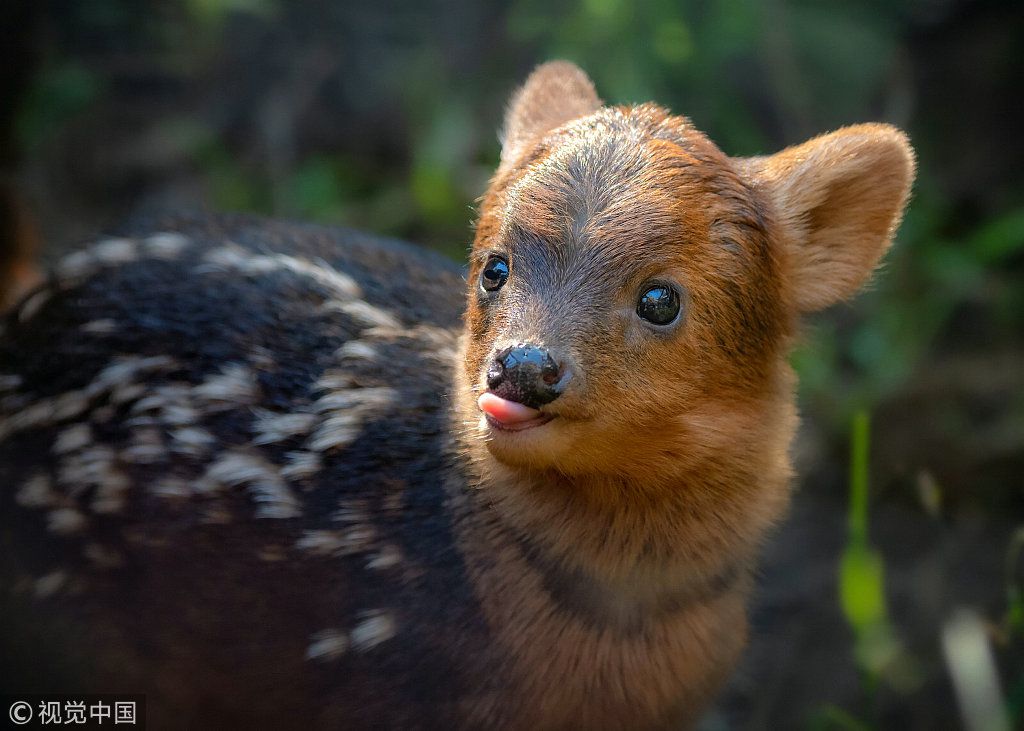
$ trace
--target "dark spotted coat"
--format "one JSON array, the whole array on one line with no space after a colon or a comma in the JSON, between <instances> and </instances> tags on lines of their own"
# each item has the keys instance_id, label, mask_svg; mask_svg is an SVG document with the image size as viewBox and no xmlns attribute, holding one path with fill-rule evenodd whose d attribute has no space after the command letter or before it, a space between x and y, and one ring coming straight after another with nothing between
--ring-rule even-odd
<instances>
[{"instance_id":1,"label":"dark spotted coat","mask_svg":"<svg viewBox=\"0 0 1024 731\"><path fill-rule=\"evenodd\" d=\"M464 285L457 268L447 261L399 243L348 232L235 217L154 221L78 253L6 318L0 346L0 509L3 691L147 692L152 723L175 726L212 721L233 725L252 717L274 725L418 727L444 721L444 703L466 689L464 654L467 642L481 648L483 627L454 542L443 482L450 474L445 409Z\"/></svg>"}]
</instances>

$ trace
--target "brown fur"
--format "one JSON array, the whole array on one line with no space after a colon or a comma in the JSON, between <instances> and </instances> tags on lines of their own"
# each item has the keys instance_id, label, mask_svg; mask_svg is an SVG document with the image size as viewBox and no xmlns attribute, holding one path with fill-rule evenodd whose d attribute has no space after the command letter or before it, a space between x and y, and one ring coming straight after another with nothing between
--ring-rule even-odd
<instances>
[{"instance_id":1,"label":"brown fur","mask_svg":"<svg viewBox=\"0 0 1024 731\"><path fill-rule=\"evenodd\" d=\"M36 260L39 248L39 236L27 207L13 186L0 180L0 315L4 312L41 281L42 277Z\"/></svg>"},{"instance_id":2,"label":"brown fur","mask_svg":"<svg viewBox=\"0 0 1024 731\"><path fill-rule=\"evenodd\" d=\"M749 574L759 543L787 505L791 473L788 449L796 424L792 374L786 360L798 314L849 296L866 280L891 241L914 174L912 154L903 134L885 125L861 124L763 159L729 159L687 121L652 105L596 109L596 96L578 68L558 63L540 67L514 98L508 117L502 164L483 201L472 256L458 403L463 439L486 510L468 511L467 554L488 556L476 575L485 610L519 671L524 707L544 709L538 719L605 727L660 725L674 718L692 719L725 677L743 645ZM566 393L542 410L556 415L543 436L493 434L474 406L492 353L516 340L543 344L572 366L575 376ZM660 278L677 282L685 293L682 325L669 334L646 332L633 311L642 284ZM573 621L537 580L555 570L571 602L597 594L606 625L595 627ZM507 256L512 273L499 298L490 302L479 290L480 268L492 252ZM628 634L633 621L644 627L639 637ZM526 536L530 549L514 548Z\"/></svg>"}]
</instances>

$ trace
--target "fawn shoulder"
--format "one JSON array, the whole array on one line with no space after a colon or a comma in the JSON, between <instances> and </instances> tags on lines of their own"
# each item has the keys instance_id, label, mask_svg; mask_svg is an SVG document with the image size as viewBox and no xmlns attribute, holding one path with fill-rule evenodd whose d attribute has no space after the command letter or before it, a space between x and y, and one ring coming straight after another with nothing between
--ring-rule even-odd
<instances>
[{"instance_id":1,"label":"fawn shoulder","mask_svg":"<svg viewBox=\"0 0 1024 731\"><path fill-rule=\"evenodd\" d=\"M538 68L509 102L500 163L481 204L468 272L412 247L347 231L234 216L176 216L144 222L71 255L6 317L0 337L0 655L9 691L146 692L154 725L263 723L344 727L653 728L692 724L727 677L746 641L745 608L759 545L787 508L791 472L788 450L796 424L794 378L786 360L801 315L854 295L891 243L913 179L913 154L903 133L887 125L855 125L763 158L729 158L687 120L655 105L604 107L580 69L556 61Z\"/></svg>"}]
</instances>

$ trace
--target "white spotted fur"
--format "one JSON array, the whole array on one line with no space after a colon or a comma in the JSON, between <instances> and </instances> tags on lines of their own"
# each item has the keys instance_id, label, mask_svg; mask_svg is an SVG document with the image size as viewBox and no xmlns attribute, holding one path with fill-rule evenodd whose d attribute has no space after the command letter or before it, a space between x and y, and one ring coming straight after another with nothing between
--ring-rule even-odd
<instances>
[{"instance_id":1,"label":"white spotted fur","mask_svg":"<svg viewBox=\"0 0 1024 731\"><path fill-rule=\"evenodd\" d=\"M366 611L361 614L362 620L351 630L350 637L353 648L358 651L365 652L395 636L397 630L397 623L394 617L390 612L380 609Z\"/></svg>"},{"instance_id":2,"label":"white spotted fur","mask_svg":"<svg viewBox=\"0 0 1024 731\"><path fill-rule=\"evenodd\" d=\"M276 466L258 455L240 450L227 450L206 470L201 483L206 491L216 490L220 486L234 487L244 486L257 507L255 517L283 519L298 517L301 513L300 503L288 486Z\"/></svg>"},{"instance_id":3,"label":"white spotted fur","mask_svg":"<svg viewBox=\"0 0 1024 731\"><path fill-rule=\"evenodd\" d=\"M312 635L306 653L306 660L328 661L336 659L344 654L349 646L349 640L347 634L336 628L322 630Z\"/></svg>"}]
</instances>

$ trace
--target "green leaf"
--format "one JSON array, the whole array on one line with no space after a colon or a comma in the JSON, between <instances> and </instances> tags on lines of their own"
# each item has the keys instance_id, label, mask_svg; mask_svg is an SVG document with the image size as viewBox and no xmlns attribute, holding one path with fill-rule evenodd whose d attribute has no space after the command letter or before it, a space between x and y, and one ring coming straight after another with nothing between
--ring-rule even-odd
<instances>
[{"instance_id":1,"label":"green leaf","mask_svg":"<svg viewBox=\"0 0 1024 731\"><path fill-rule=\"evenodd\" d=\"M988 265L995 264L1008 257L1024 250L1024 208L1018 208L995 218L984 224L972 234L967 243L972 254L979 260Z\"/></svg>"},{"instance_id":2,"label":"green leaf","mask_svg":"<svg viewBox=\"0 0 1024 731\"><path fill-rule=\"evenodd\" d=\"M840 568L840 599L843 612L848 622L859 633L874 625L882 623L886 616L886 606L884 586L884 563L880 554L864 545L851 544L843 553Z\"/></svg>"},{"instance_id":3,"label":"green leaf","mask_svg":"<svg viewBox=\"0 0 1024 731\"><path fill-rule=\"evenodd\" d=\"M34 80L16 117L16 131L20 144L27 149L36 149L56 134L65 123L86 109L98 99L102 91L102 83L99 77L79 62L68 62L63 64L44 69Z\"/></svg>"},{"instance_id":4,"label":"green leaf","mask_svg":"<svg viewBox=\"0 0 1024 731\"><path fill-rule=\"evenodd\" d=\"M868 474L870 427L869 417L866 411L860 410L854 416L851 434L850 479L850 500L848 518L848 525L851 543L866 547L868 528L867 520L868 510Z\"/></svg>"}]
</instances>

